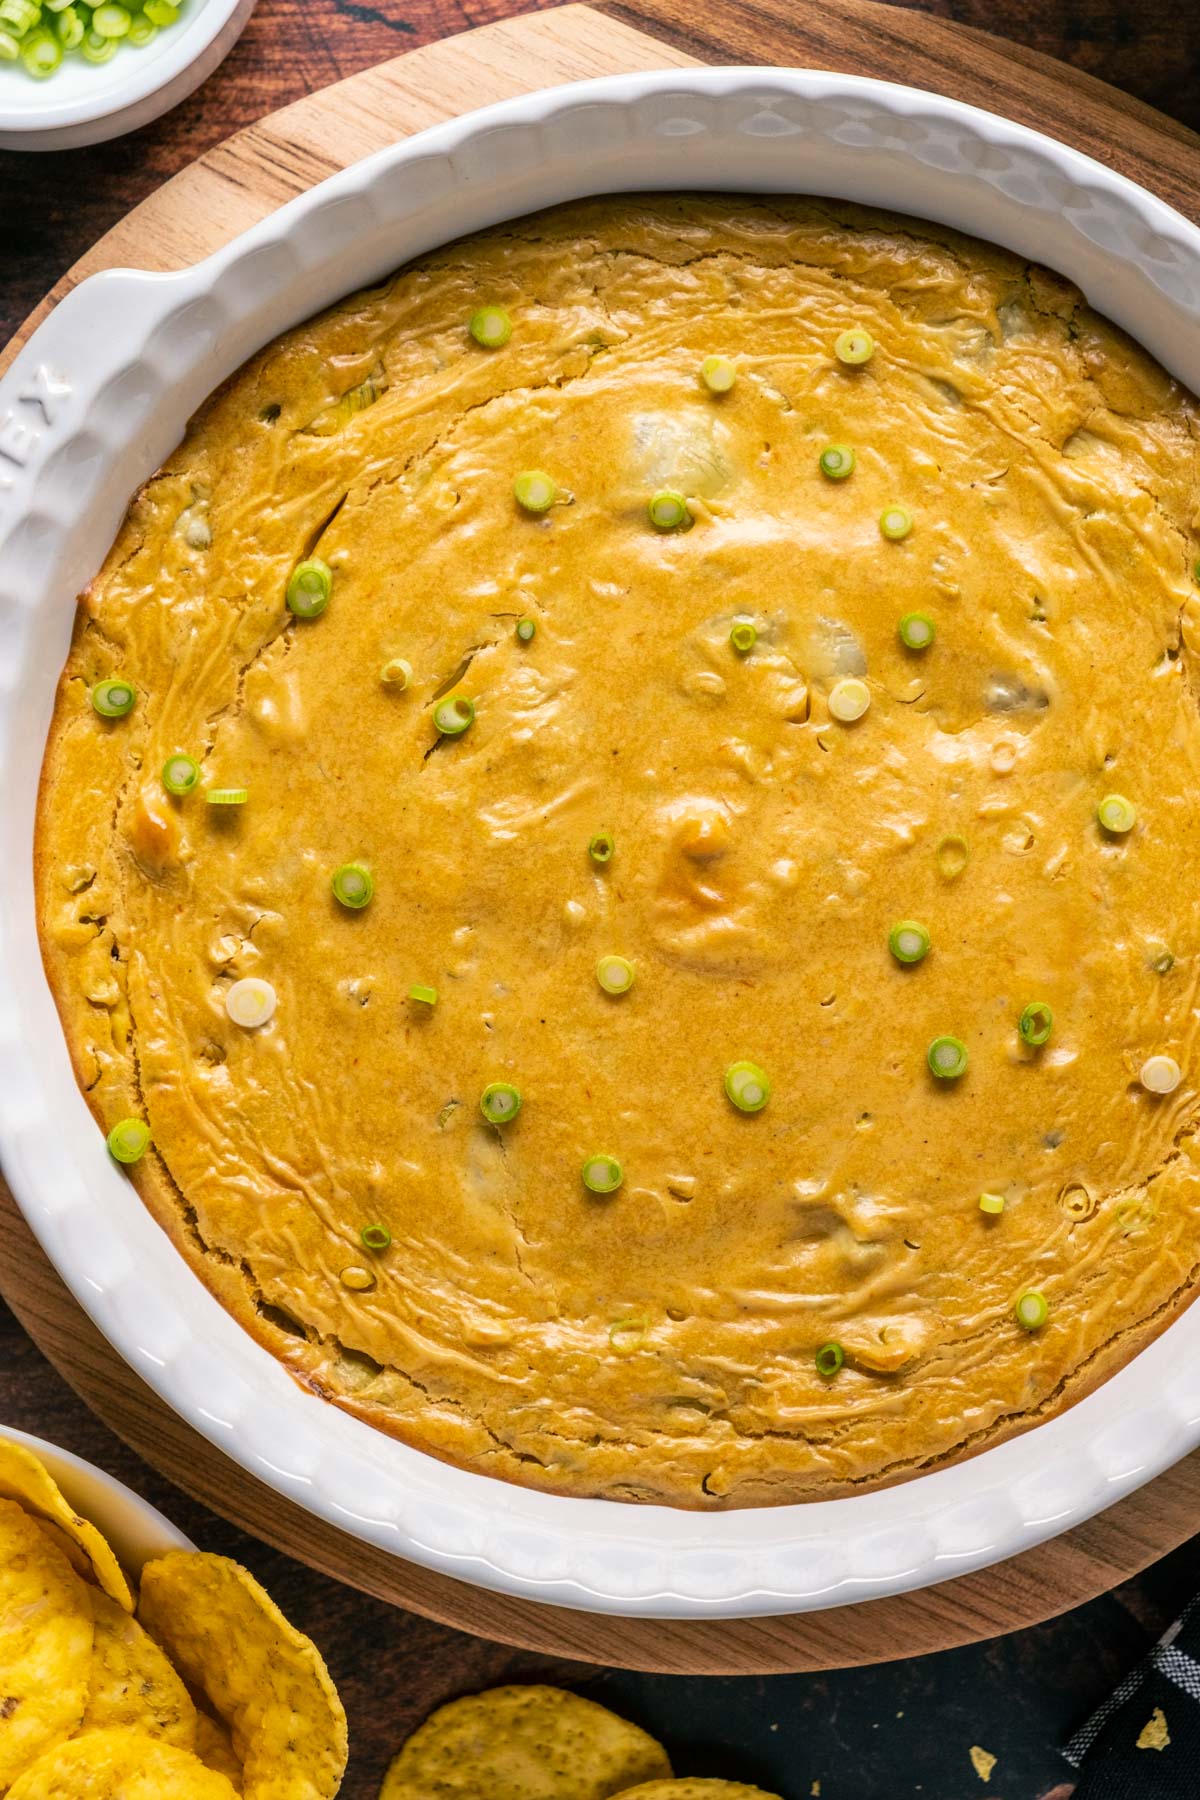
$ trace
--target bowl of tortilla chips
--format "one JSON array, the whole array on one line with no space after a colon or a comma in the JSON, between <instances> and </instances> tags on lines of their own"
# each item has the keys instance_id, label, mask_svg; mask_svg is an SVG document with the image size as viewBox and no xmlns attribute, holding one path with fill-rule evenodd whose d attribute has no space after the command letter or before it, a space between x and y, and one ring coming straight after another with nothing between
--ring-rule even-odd
<instances>
[{"instance_id":1,"label":"bowl of tortilla chips","mask_svg":"<svg viewBox=\"0 0 1200 1800\"><path fill-rule=\"evenodd\" d=\"M23 1434L0 1429L0 1795L10 1800L315 1800L334 1800L346 1769L347 1730L344 1710L317 1646L289 1624L252 1574L230 1559L198 1551L160 1514L98 1469Z\"/></svg>"}]
</instances>

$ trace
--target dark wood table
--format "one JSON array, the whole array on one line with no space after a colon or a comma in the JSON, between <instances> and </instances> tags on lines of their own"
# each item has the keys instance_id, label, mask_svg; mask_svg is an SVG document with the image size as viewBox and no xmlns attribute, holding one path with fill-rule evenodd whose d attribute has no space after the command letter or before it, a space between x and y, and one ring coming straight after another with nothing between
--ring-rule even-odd
<instances>
[{"instance_id":1,"label":"dark wood table","mask_svg":"<svg viewBox=\"0 0 1200 1800\"><path fill-rule=\"evenodd\" d=\"M911 1663L824 1675L722 1680L632 1675L540 1661L370 1601L251 1541L167 1485L93 1419L0 1306L0 1420L40 1433L113 1471L167 1512L202 1546L238 1556L264 1580L287 1613L321 1644L344 1696L351 1721L352 1760L344 1800L373 1800L389 1753L432 1706L456 1693L514 1677L568 1680L634 1716L667 1740L680 1773L739 1776L795 1800L960 1800L977 1791L994 1800L1066 1800L1072 1789L1057 1746L1111 1688L1200 1583L1200 1539L1099 1601L1033 1631ZM537 6L519 0L262 0L246 33L222 69L175 113L128 139L82 151L33 156L0 153L0 344L83 250L157 184L224 136L292 99L420 43ZM1200 8L1171 0L918 0L923 9L1062 58L1200 130ZM786 61L789 0L609 0L609 10L709 59L753 61L764 34ZM999 1759L986 1790L970 1765L969 1747L977 1744Z\"/></svg>"}]
</instances>

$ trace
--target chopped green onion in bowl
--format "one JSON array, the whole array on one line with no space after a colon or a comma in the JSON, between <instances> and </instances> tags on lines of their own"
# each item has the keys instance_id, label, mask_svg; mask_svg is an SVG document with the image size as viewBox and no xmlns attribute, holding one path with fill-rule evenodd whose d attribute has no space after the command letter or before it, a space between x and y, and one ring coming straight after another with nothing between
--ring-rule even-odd
<instances>
[{"instance_id":1,"label":"chopped green onion in bowl","mask_svg":"<svg viewBox=\"0 0 1200 1800\"><path fill-rule=\"evenodd\" d=\"M373 876L364 864L356 862L340 866L331 877L331 885L334 896L343 907L353 910L360 910L368 905L374 894Z\"/></svg>"},{"instance_id":2,"label":"chopped green onion in bowl","mask_svg":"<svg viewBox=\"0 0 1200 1800\"><path fill-rule=\"evenodd\" d=\"M474 703L466 696L455 694L442 699L435 707L433 717L436 729L443 737L455 737L464 734L476 718Z\"/></svg>"},{"instance_id":3,"label":"chopped green onion in bowl","mask_svg":"<svg viewBox=\"0 0 1200 1800\"><path fill-rule=\"evenodd\" d=\"M108 63L122 43L141 48L150 43L162 28L177 22L181 8L171 0L146 0L142 11L120 0L100 0L94 5L68 0L0 0L0 62L20 63L32 80L47 80L62 67L66 56L77 51L83 61L96 65Z\"/></svg>"},{"instance_id":4,"label":"chopped green onion in bowl","mask_svg":"<svg viewBox=\"0 0 1200 1800\"><path fill-rule=\"evenodd\" d=\"M477 309L471 316L468 327L470 335L477 345L486 349L494 349L502 347L508 343L512 334L512 323L508 312L501 306L489 305Z\"/></svg>"},{"instance_id":5,"label":"chopped green onion in bowl","mask_svg":"<svg viewBox=\"0 0 1200 1800\"><path fill-rule=\"evenodd\" d=\"M88 27L80 45L80 53L84 60L94 65L104 65L116 55L120 40L115 37L106 37Z\"/></svg>"},{"instance_id":6,"label":"chopped green onion in bowl","mask_svg":"<svg viewBox=\"0 0 1200 1800\"><path fill-rule=\"evenodd\" d=\"M111 719L124 717L132 711L136 700L136 690L129 681L119 678L111 678L98 682L91 690L91 703L98 716Z\"/></svg>"},{"instance_id":7,"label":"chopped green onion in bowl","mask_svg":"<svg viewBox=\"0 0 1200 1800\"><path fill-rule=\"evenodd\" d=\"M928 615L917 611L903 616L898 625L898 635L903 645L910 650L922 651L930 647L936 636L936 626L934 620Z\"/></svg>"},{"instance_id":8,"label":"chopped green onion in bowl","mask_svg":"<svg viewBox=\"0 0 1200 1800\"><path fill-rule=\"evenodd\" d=\"M747 1060L732 1063L726 1070L724 1078L725 1092L731 1103L740 1111L746 1113L756 1113L765 1107L770 1097L771 1083L762 1068Z\"/></svg>"},{"instance_id":9,"label":"chopped green onion in bowl","mask_svg":"<svg viewBox=\"0 0 1200 1800\"><path fill-rule=\"evenodd\" d=\"M845 445L829 445L821 453L819 459L819 471L830 481L842 481L850 476L855 466L856 458L853 448Z\"/></svg>"},{"instance_id":10,"label":"chopped green onion in bowl","mask_svg":"<svg viewBox=\"0 0 1200 1800\"><path fill-rule=\"evenodd\" d=\"M875 351L875 342L870 333L862 327L845 329L835 341L835 355L840 362L848 366L860 366L869 361Z\"/></svg>"},{"instance_id":11,"label":"chopped green onion in bowl","mask_svg":"<svg viewBox=\"0 0 1200 1800\"><path fill-rule=\"evenodd\" d=\"M581 1173L584 1186L591 1192L599 1194L608 1194L616 1191L623 1183L623 1169L619 1159L606 1153L597 1153L588 1157L583 1164Z\"/></svg>"},{"instance_id":12,"label":"chopped green onion in bowl","mask_svg":"<svg viewBox=\"0 0 1200 1800\"><path fill-rule=\"evenodd\" d=\"M198 783L200 771L199 766L195 759L183 753L178 753L167 759L162 768L161 775L163 785L167 792L174 796L182 796L191 792Z\"/></svg>"},{"instance_id":13,"label":"chopped green onion in bowl","mask_svg":"<svg viewBox=\"0 0 1200 1800\"><path fill-rule=\"evenodd\" d=\"M511 1122L521 1110L522 1098L518 1089L510 1083L496 1082L488 1085L481 1094L480 1109L485 1119L490 1123L497 1126Z\"/></svg>"},{"instance_id":14,"label":"chopped green onion in bowl","mask_svg":"<svg viewBox=\"0 0 1200 1800\"><path fill-rule=\"evenodd\" d=\"M289 579L286 590L286 605L295 617L311 620L321 615L328 605L332 589L332 572L328 564L318 558L311 558L297 564Z\"/></svg>"},{"instance_id":15,"label":"chopped green onion in bowl","mask_svg":"<svg viewBox=\"0 0 1200 1800\"><path fill-rule=\"evenodd\" d=\"M107 1137L107 1147L115 1160L125 1165L130 1165L139 1161L149 1146L151 1139L150 1129L144 1121L134 1116L122 1120L113 1126Z\"/></svg>"}]
</instances>

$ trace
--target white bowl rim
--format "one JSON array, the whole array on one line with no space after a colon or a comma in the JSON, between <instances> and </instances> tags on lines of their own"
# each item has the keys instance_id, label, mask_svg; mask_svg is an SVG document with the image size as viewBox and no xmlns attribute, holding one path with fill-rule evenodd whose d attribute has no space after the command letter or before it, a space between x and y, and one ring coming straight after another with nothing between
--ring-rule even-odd
<instances>
[{"instance_id":1,"label":"white bowl rim","mask_svg":"<svg viewBox=\"0 0 1200 1800\"><path fill-rule=\"evenodd\" d=\"M195 1550L195 1545L160 1511L113 1475L77 1454L43 1438L0 1422L0 1441L12 1441L34 1452L45 1464L71 1505L107 1537L127 1573L137 1576L143 1562L174 1549Z\"/></svg>"},{"instance_id":2,"label":"white bowl rim","mask_svg":"<svg viewBox=\"0 0 1200 1800\"><path fill-rule=\"evenodd\" d=\"M0 132L36 135L94 122L124 112L165 88L201 58L245 0L183 0L187 10L152 54L119 49L113 63L101 66L121 78L97 82L95 90L56 100L53 92L54 76L45 84L31 81L30 105L0 105ZM114 68L117 61L128 62L128 72Z\"/></svg>"},{"instance_id":3,"label":"white bowl rim","mask_svg":"<svg viewBox=\"0 0 1200 1800\"><path fill-rule=\"evenodd\" d=\"M0 727L0 783L48 712L21 690L36 671L20 654L50 596L99 559L77 551L85 527L103 550L124 507L102 473L119 452L148 474L177 435L156 414L202 398L229 360L362 281L349 272L377 262L380 271L480 223L518 216L553 197L658 187L813 191L869 201L972 229L967 206L989 206L1009 224L979 230L1032 256L1029 241L1064 248L1039 257L1071 275L1194 389L1200 380L1200 231L1161 201L1073 150L977 109L919 90L830 72L710 67L604 78L506 101L382 151L299 197L196 267L167 276L114 272L84 282L36 332L0 385L0 588L0 689L11 701ZM19 1205L76 1296L129 1362L183 1417L248 1470L323 1518L405 1558L503 1592L591 1610L656 1617L735 1617L809 1610L902 1592L998 1561L1088 1518L1192 1449L1200 1437L1200 1311L1192 1308L1093 1395L1020 1437L894 1488L801 1506L704 1514L547 1495L439 1463L296 1391L283 1371L208 1295L112 1168L51 1031L44 977L21 964L29 959L28 795L13 785L11 892L0 897L0 956L14 979L0 988L0 1149ZM834 177L821 185L793 180L781 157L770 182L743 175L777 131L789 154ZM3 463L5 405L19 424L46 415L15 466ZM439 183L449 183L455 224L424 241L412 218L437 217ZM110 327L117 341L91 336L92 363L77 372L70 355L82 324ZM397 206L411 234L389 259L376 246L398 240ZM871 192L854 190L862 142ZM892 190L921 177L908 206ZM595 185L564 170L603 169Z\"/></svg>"}]
</instances>

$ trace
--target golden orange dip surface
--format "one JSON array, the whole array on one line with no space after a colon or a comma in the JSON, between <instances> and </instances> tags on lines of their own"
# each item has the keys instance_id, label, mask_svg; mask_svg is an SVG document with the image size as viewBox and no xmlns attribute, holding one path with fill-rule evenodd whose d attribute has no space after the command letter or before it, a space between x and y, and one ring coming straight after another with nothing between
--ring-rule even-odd
<instances>
[{"instance_id":1,"label":"golden orange dip surface","mask_svg":"<svg viewBox=\"0 0 1200 1800\"><path fill-rule=\"evenodd\" d=\"M304 1383L411 1443L478 1470L558 1491L706 1506L832 1496L929 1467L1043 1418L1110 1374L1192 1297L1200 1257L1196 1053L1200 918L1196 403L1057 277L937 228L816 202L657 198L585 203L444 249L273 343L216 395L138 497L81 608L47 751L37 860L44 955L82 1084L102 1125L144 1116L154 1140L132 1177L193 1268ZM333 571L328 609L302 620L284 605L293 566L315 555ZM270 982L278 1009L257 1029L232 1022L225 995L244 976ZM725 1069L744 1058L770 1078L767 1106L747 1115L725 1098ZM350 861L370 869L375 896L358 911L333 898L331 874ZM138 690L127 718L97 717L88 690L120 674ZM509 310L511 341L481 349L466 324L482 303ZM924 924L933 949L906 968L887 945L898 920ZM687 498L691 528L654 530L647 503L662 488ZM947 1033L970 1055L960 1080L934 1079L926 1050ZM520 1116L494 1128L478 1104L493 1081L520 1089ZM558 490L548 512L524 513L513 480L543 470ZM831 689L861 676L871 705L855 724L831 715ZM202 764L194 793L168 797L159 770L178 751ZM477 710L461 737L439 737L433 707L459 694ZM621 1187L597 1197L580 1178L594 1152L620 1160ZM1031 1001L1053 1009L1049 1041L1029 1048L1016 1026ZM1096 808L1112 792L1137 808L1132 831L1105 833ZM634 965L628 993L602 992L595 965L611 953ZM1152 1055L1179 1063L1175 1091L1151 1095L1139 1074ZM934 620L932 647L905 650L896 627L914 609ZM870 361L846 367L833 346L853 326L876 340ZM714 396L698 373L710 354L735 364L734 388ZM817 460L831 443L856 451L852 474L830 481ZM1024 1330L1014 1308L1028 1291L1045 1296L1046 1324ZM889 542L880 515L898 504L913 515L910 535ZM208 788L247 788L244 806L209 806ZM390 658L412 665L407 688L380 680ZM729 643L738 620L759 634L745 655ZM815 1359L831 1343L846 1361L827 1378ZM616 851L600 866L587 848L604 831Z\"/></svg>"}]
</instances>

